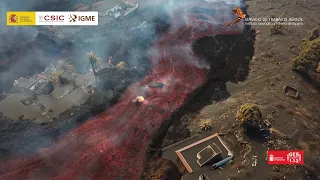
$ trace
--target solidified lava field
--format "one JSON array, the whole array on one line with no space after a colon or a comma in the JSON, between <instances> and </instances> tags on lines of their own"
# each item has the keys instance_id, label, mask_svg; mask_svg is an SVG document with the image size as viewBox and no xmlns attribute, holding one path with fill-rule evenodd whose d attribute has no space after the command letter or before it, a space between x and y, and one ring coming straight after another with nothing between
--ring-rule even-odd
<instances>
[{"instance_id":1,"label":"solidified lava field","mask_svg":"<svg viewBox=\"0 0 320 180\"><path fill-rule=\"evenodd\" d=\"M150 73L140 81L128 87L118 102L113 107L72 131L52 146L42 150L37 156L17 159L1 163L0 169L1 179L64 179L139 179L142 171L149 143L161 125L169 118L172 113L182 106L188 95L205 82L210 68L209 64L194 54L191 49L192 43L202 37L220 34L241 34L243 30L241 25L226 29L223 24L231 20L223 16L227 10L231 12L231 7L225 4L202 2L182 3L171 16L172 23L170 28L151 49L152 69ZM154 89L147 87L150 82L162 82L165 86L159 89ZM144 96L145 100L142 104L136 104L131 101L138 96ZM206 9L210 11L196 11L200 9Z\"/></svg>"}]
</instances>

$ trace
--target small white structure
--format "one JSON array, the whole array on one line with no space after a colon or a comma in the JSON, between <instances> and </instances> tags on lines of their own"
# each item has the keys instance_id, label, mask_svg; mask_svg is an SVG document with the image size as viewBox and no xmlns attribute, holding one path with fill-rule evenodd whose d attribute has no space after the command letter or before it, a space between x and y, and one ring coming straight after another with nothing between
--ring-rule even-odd
<instances>
[{"instance_id":1,"label":"small white structure","mask_svg":"<svg viewBox=\"0 0 320 180\"><path fill-rule=\"evenodd\" d=\"M107 16L114 17L116 19L120 17L120 18L124 18L122 17L126 16L138 8L138 2L137 4L133 4L126 2L123 1L114 7L108 10L105 14Z\"/></svg>"},{"instance_id":2,"label":"small white structure","mask_svg":"<svg viewBox=\"0 0 320 180\"><path fill-rule=\"evenodd\" d=\"M117 18L121 16L121 13L120 12L116 12L115 14L114 12L114 18Z\"/></svg>"},{"instance_id":3,"label":"small white structure","mask_svg":"<svg viewBox=\"0 0 320 180\"><path fill-rule=\"evenodd\" d=\"M21 78L23 77L19 78L19 79L14 81L13 85L16 86L24 88L30 88L34 83L35 82L34 79L28 78Z\"/></svg>"}]
</instances>

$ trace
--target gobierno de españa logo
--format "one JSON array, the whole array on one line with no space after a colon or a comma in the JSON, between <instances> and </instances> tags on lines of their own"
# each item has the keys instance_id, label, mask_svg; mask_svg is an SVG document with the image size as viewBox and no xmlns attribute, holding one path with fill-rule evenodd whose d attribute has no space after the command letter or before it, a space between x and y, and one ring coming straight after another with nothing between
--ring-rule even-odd
<instances>
[{"instance_id":1,"label":"gobierno de espa\u00f1a logo","mask_svg":"<svg viewBox=\"0 0 320 180\"><path fill-rule=\"evenodd\" d=\"M9 17L9 23L18 23L18 18L16 14L10 14Z\"/></svg>"},{"instance_id":2,"label":"gobierno de espa\u00f1a logo","mask_svg":"<svg viewBox=\"0 0 320 180\"><path fill-rule=\"evenodd\" d=\"M37 12L21 11L13 11L15 12L8 11L7 14L7 25L10 26L32 26L36 25L36 21L35 14Z\"/></svg>"}]
</instances>

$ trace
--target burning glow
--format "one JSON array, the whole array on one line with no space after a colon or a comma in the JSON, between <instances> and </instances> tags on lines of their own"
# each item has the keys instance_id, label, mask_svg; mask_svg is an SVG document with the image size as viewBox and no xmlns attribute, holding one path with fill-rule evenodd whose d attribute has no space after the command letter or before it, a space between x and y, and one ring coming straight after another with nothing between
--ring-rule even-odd
<instances>
[{"instance_id":1,"label":"burning glow","mask_svg":"<svg viewBox=\"0 0 320 180\"><path fill-rule=\"evenodd\" d=\"M141 103L144 101L144 97L142 96L138 96L137 99L138 102Z\"/></svg>"},{"instance_id":2,"label":"burning glow","mask_svg":"<svg viewBox=\"0 0 320 180\"><path fill-rule=\"evenodd\" d=\"M137 96L136 98L131 101L135 103L137 102L138 103L143 103L145 99L144 98L143 96Z\"/></svg>"}]
</instances>

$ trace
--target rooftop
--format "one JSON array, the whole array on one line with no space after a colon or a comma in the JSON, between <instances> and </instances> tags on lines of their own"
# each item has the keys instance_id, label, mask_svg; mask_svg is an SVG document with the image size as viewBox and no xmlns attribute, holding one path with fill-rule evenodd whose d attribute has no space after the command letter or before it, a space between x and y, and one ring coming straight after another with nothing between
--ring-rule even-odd
<instances>
[{"instance_id":1,"label":"rooftop","mask_svg":"<svg viewBox=\"0 0 320 180\"><path fill-rule=\"evenodd\" d=\"M27 78L21 78L23 77L19 78L21 79L15 80L14 85L15 86L26 88L30 88L34 83L35 81L33 79Z\"/></svg>"},{"instance_id":2,"label":"rooftop","mask_svg":"<svg viewBox=\"0 0 320 180\"><path fill-rule=\"evenodd\" d=\"M89 75L82 75L74 73L73 83L53 87L52 83L50 83L49 78L52 70L48 69L42 73L36 75L32 77L20 78L14 82L14 90L5 97L0 103L0 112L5 116L10 118L14 120L27 119L40 123L54 120L56 118L62 113L74 106L79 106L85 103L90 98L91 94L87 87L91 82L94 78Z\"/></svg>"},{"instance_id":3,"label":"rooftop","mask_svg":"<svg viewBox=\"0 0 320 180\"><path fill-rule=\"evenodd\" d=\"M198 134L182 141L176 143L163 149L163 158L168 159L174 162L178 166L183 164L189 173L182 177L185 180L191 180L198 179L201 173L206 172L212 172L212 165L221 161L229 157L232 153L223 140L217 133L212 135L204 134ZM211 175L207 175L208 177Z\"/></svg>"},{"instance_id":4,"label":"rooftop","mask_svg":"<svg viewBox=\"0 0 320 180\"><path fill-rule=\"evenodd\" d=\"M24 119L35 119L39 121L47 121L51 119L46 116L42 115L43 112L39 106L35 104L26 105L21 102L22 101L26 99L27 97L21 94L15 93L16 94L11 94L7 96L4 100L0 102L0 112L2 112L4 116L10 117L10 118L14 120L18 120L21 116L22 114Z\"/></svg>"}]
</instances>

